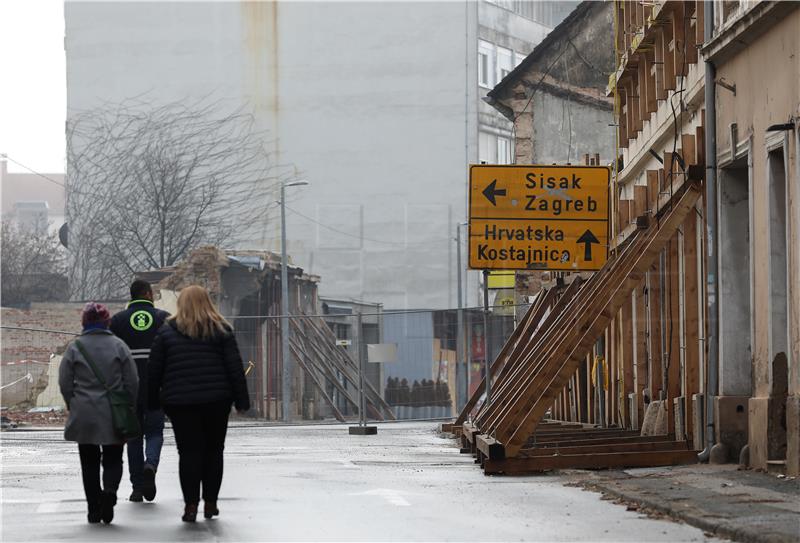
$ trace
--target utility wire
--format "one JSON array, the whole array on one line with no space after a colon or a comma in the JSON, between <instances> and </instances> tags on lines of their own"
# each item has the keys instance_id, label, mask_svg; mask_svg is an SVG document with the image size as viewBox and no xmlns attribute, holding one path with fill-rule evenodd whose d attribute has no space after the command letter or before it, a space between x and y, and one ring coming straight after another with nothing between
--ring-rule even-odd
<instances>
[{"instance_id":1,"label":"utility wire","mask_svg":"<svg viewBox=\"0 0 800 543\"><path fill-rule=\"evenodd\" d=\"M365 237L340 230L325 224L302 213L288 206L284 206L294 214L303 218L324 228L342 235L353 238L377 243L400 246L407 245L423 245L435 242L451 242L451 237L443 238L431 239L419 242L404 242L374 239Z\"/></svg>"},{"instance_id":2,"label":"utility wire","mask_svg":"<svg viewBox=\"0 0 800 543\"><path fill-rule=\"evenodd\" d=\"M34 174L47 180L50 182L60 186L66 188L65 184L37 171L7 155L1 155L8 160L29 171Z\"/></svg>"}]
</instances>

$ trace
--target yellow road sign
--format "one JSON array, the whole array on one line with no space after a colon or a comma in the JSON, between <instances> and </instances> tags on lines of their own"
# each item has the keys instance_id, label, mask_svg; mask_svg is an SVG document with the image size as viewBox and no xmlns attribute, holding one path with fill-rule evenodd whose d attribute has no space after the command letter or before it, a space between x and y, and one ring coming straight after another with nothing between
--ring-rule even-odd
<instances>
[{"instance_id":1,"label":"yellow road sign","mask_svg":"<svg viewBox=\"0 0 800 543\"><path fill-rule=\"evenodd\" d=\"M469 266L473 269L531 269L573 271L599 270L607 260L610 169L606 167L593 166L497 165L473 165L470 169L469 252Z\"/></svg>"},{"instance_id":2,"label":"yellow road sign","mask_svg":"<svg viewBox=\"0 0 800 543\"><path fill-rule=\"evenodd\" d=\"M490 290L499 289L511 289L515 288L515 271L493 271L488 274L487 286Z\"/></svg>"}]
</instances>

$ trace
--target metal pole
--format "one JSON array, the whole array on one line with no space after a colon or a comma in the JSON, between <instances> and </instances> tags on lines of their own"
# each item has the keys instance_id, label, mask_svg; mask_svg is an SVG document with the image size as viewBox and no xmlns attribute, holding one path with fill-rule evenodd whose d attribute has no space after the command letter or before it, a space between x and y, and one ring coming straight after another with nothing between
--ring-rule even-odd
<instances>
[{"instance_id":1,"label":"metal pole","mask_svg":"<svg viewBox=\"0 0 800 543\"><path fill-rule=\"evenodd\" d=\"M362 316L361 312L357 312L357 318L355 335L356 339L355 346L359 372L359 426L366 426L366 404L364 390L365 371L362 350Z\"/></svg>"},{"instance_id":2,"label":"metal pole","mask_svg":"<svg viewBox=\"0 0 800 543\"><path fill-rule=\"evenodd\" d=\"M485 375L485 385L486 405L490 404L491 386L490 367L489 340L488 315L489 311L488 292L488 284L489 270L483 270L484 306L483 316L484 338L484 353Z\"/></svg>"},{"instance_id":3,"label":"metal pole","mask_svg":"<svg viewBox=\"0 0 800 543\"><path fill-rule=\"evenodd\" d=\"M464 354L464 331L462 283L461 242L461 224L457 222L457 234L456 238L457 248L457 305L458 309L457 314L457 335L456 354L457 358L456 367L463 370L464 374L463 379L459 380L462 384L456 387L457 398L456 404L460 410L467 401L468 393L468 369Z\"/></svg>"},{"instance_id":4,"label":"metal pole","mask_svg":"<svg viewBox=\"0 0 800 543\"><path fill-rule=\"evenodd\" d=\"M290 422L291 369L290 365L289 342L289 303L287 257L286 224L285 213L285 184L281 182L281 247L282 251L281 258L281 336L282 368L282 417L284 422Z\"/></svg>"},{"instance_id":5,"label":"metal pole","mask_svg":"<svg viewBox=\"0 0 800 543\"><path fill-rule=\"evenodd\" d=\"M706 442L704 450L698 455L700 461L705 463L710 457L710 452L715 443L714 410L714 399L718 392L719 360L719 309L717 296L719 295L718 270L718 234L716 129L716 112L715 89L716 67L710 60L706 58L705 67L704 93L706 110L705 147L706 173L705 182L706 224L707 229L706 296L708 312L706 343L707 348L706 411ZM714 2L707 1L704 5L706 12L704 20L704 40L708 43L712 39L714 31Z\"/></svg>"}]
</instances>

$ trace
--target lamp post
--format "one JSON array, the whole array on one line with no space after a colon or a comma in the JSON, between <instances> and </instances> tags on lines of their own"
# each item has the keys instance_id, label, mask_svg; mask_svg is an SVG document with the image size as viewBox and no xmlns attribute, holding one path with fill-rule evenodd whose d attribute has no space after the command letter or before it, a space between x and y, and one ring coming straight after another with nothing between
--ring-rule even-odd
<instances>
[{"instance_id":1,"label":"lamp post","mask_svg":"<svg viewBox=\"0 0 800 543\"><path fill-rule=\"evenodd\" d=\"M289 317L288 266L285 209L285 187L308 185L308 181L303 180L288 182L281 182L281 194L280 199L281 211L281 336L282 370L282 417L284 422L290 422L291 366L289 348Z\"/></svg>"}]
</instances>

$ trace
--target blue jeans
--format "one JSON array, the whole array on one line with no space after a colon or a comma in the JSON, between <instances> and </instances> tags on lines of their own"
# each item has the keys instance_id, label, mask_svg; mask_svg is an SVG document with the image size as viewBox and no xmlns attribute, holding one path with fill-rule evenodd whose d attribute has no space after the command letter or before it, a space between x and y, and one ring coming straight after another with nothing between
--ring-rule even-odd
<instances>
[{"instance_id":1,"label":"blue jeans","mask_svg":"<svg viewBox=\"0 0 800 543\"><path fill-rule=\"evenodd\" d=\"M130 479L133 488L140 490L144 482L143 474L144 466L149 465L157 469L163 444L164 414L163 410L145 411L140 421L142 426L143 436L127 441L127 451Z\"/></svg>"}]
</instances>

